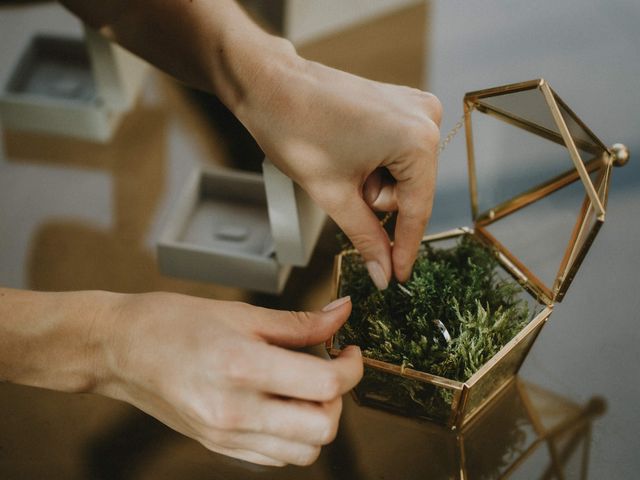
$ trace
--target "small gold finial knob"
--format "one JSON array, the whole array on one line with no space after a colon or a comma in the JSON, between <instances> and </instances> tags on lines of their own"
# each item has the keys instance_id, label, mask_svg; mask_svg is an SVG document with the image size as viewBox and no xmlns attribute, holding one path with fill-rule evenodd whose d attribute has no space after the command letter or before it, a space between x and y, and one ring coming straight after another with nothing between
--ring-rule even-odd
<instances>
[{"instance_id":1,"label":"small gold finial knob","mask_svg":"<svg viewBox=\"0 0 640 480\"><path fill-rule=\"evenodd\" d=\"M619 167L626 165L629 161L630 155L629 149L623 144L619 143L615 143L617 144L612 145L610 149L613 155L613 165Z\"/></svg>"}]
</instances>

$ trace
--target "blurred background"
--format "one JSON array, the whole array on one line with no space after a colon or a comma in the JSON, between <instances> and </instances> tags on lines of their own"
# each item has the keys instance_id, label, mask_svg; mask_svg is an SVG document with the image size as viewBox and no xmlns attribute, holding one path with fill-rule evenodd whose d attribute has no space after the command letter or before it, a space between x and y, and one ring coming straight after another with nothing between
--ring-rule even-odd
<instances>
[{"instance_id":1,"label":"blurred background","mask_svg":"<svg viewBox=\"0 0 640 480\"><path fill-rule=\"evenodd\" d=\"M640 96L637 90L640 73L640 4L635 0L496 1L319 0L252 1L242 3L262 25L291 39L302 55L372 79L414 86L435 93L444 104L443 135L459 121L465 92L542 77L606 145L623 142L633 153L629 166L614 170L605 224L567 295L541 333L521 372L524 379L578 406L597 396L606 401L606 413L594 421L580 464L588 465L589 478L635 478L639 468L640 385L637 380L640 361L640 297L638 293L640 218L640 163L634 154L640 151ZM283 295L276 297L228 287L171 278L158 273L154 245L193 167L217 165L259 171L262 154L250 137L214 97L187 89L153 69L145 78L136 100L106 143L3 127L0 160L0 285L43 290L104 289L128 292L167 290L215 298L236 299L279 308L317 308L329 300L332 257L338 248L335 228L329 221L308 268L295 270ZM420 478L429 472L435 478L456 478L451 469L427 470L451 458L424 442L448 442L420 426L392 417L375 417L348 403L344 432L313 469L263 470L212 454L120 403L91 396L74 396L0 384L0 478L336 478ZM0 2L0 85L7 85L22 52L36 33L82 36L81 23L54 2ZM441 156L435 205L429 233L471 224L464 134L457 135ZM491 129L481 140L491 153L482 168L490 192L513 186L514 181L539 176L538 149ZM514 242L526 239L528 254L544 263L547 250L563 251L566 234L550 211L512 232ZM359 421L370 425L369 435L399 436L406 443L389 446L388 456L367 457L383 444L361 441ZM540 474L524 469L517 478L554 478ZM375 469L361 467L377 458L386 460ZM509 175L503 175L502 162L512 162ZM467 478L495 478L478 471Z\"/></svg>"}]
</instances>

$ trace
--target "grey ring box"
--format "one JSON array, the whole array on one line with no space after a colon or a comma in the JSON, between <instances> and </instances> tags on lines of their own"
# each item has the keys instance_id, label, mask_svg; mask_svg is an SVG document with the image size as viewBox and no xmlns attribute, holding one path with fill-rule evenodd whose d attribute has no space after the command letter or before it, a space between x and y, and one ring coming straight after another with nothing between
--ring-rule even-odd
<instances>
[{"instance_id":1,"label":"grey ring box","mask_svg":"<svg viewBox=\"0 0 640 480\"><path fill-rule=\"evenodd\" d=\"M226 169L197 169L187 182L164 227L157 244L158 261L161 272L169 275L275 294L282 292L293 266L305 266L311 257L326 217L301 188L277 169L269 160L263 162L263 175Z\"/></svg>"},{"instance_id":2,"label":"grey ring box","mask_svg":"<svg viewBox=\"0 0 640 480\"><path fill-rule=\"evenodd\" d=\"M39 34L33 37L14 65L12 72L0 95L0 116L3 126L7 128L71 136L99 142L107 142L119 124L123 113L131 108L144 80L147 69L146 63L103 37L97 32L85 27L85 38L68 37L55 34Z\"/></svg>"}]
</instances>

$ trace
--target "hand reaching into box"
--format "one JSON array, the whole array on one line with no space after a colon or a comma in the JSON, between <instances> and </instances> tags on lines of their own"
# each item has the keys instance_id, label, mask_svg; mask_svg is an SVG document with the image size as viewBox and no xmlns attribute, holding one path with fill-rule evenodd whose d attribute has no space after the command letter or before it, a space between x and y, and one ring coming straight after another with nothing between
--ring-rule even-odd
<instances>
[{"instance_id":1,"label":"hand reaching into box","mask_svg":"<svg viewBox=\"0 0 640 480\"><path fill-rule=\"evenodd\" d=\"M281 466L286 464L307 465L315 461L322 446L332 441L336 434L342 406L341 396L358 383L362 375L361 353L357 347L348 348L337 360L325 360L305 353L288 350L322 342L331 336L346 320L351 310L350 298L339 299L318 312L296 312L269 310L238 302L215 301L168 293L124 295L105 292L42 293L0 289L0 380L70 392L95 392L130 403L213 451L259 464Z\"/></svg>"},{"instance_id":2,"label":"hand reaching into box","mask_svg":"<svg viewBox=\"0 0 640 480\"><path fill-rule=\"evenodd\" d=\"M392 275L402 282L408 279L430 214L435 188L437 147L439 138L440 104L433 95L410 88L371 81L312 62L297 58L286 72L269 73L263 81L266 85L249 94L238 111L240 119L245 123L272 162L307 191L310 195L341 227L362 255L372 279L379 289L385 289ZM387 235L373 211L398 211L394 246L392 250Z\"/></svg>"},{"instance_id":3,"label":"hand reaching into box","mask_svg":"<svg viewBox=\"0 0 640 480\"><path fill-rule=\"evenodd\" d=\"M434 194L441 105L434 95L410 88L371 81L300 58L289 41L265 33L233 1L207 0L192 2L154 0L87 2L79 0L62 0L65 4L87 22L135 53L176 77L196 87L216 93L248 129L274 164L302 186L345 232L366 261L372 279L378 288L385 289L393 273L400 282L408 279L430 214ZM398 212L393 251L384 230L373 213L373 209Z\"/></svg>"},{"instance_id":4,"label":"hand reaching into box","mask_svg":"<svg viewBox=\"0 0 640 480\"><path fill-rule=\"evenodd\" d=\"M237 303L217 302L169 294L122 295L98 292L45 293L0 290L0 380L67 391L96 392L127 401L215 451L267 465L309 464L335 435L341 408L341 395L352 388L362 377L362 361L357 348L346 349L337 360L327 361L283 349L325 341L345 321L350 311L350 301L334 304L324 312L300 313L272 311ZM384 290L393 274L400 280L408 279L432 207L441 106L434 96L414 89L370 81L299 58L290 42L261 31L232 0L169 1L165 0L113 0L98 2L66 0L62 2L90 25L173 76L196 87L216 93L252 133L271 160L302 187L334 218L361 252L375 285ZM392 251L389 240L373 212L399 210L395 245Z\"/></svg>"}]
</instances>

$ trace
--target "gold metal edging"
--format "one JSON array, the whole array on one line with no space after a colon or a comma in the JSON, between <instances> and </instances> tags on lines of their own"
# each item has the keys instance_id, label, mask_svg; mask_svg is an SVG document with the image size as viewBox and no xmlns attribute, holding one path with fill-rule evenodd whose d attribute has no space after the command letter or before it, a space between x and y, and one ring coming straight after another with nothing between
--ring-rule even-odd
<instances>
[{"instance_id":1,"label":"gold metal edging","mask_svg":"<svg viewBox=\"0 0 640 480\"><path fill-rule=\"evenodd\" d=\"M521 283L521 285L539 301L548 305L552 304L553 294L551 290L500 242L484 228L480 226L476 226L475 232L486 243L499 252L504 258L497 257L501 263L512 276ZM504 263L504 259L508 261Z\"/></svg>"},{"instance_id":2,"label":"gold metal edging","mask_svg":"<svg viewBox=\"0 0 640 480\"><path fill-rule=\"evenodd\" d=\"M561 299L568 288L588 250L601 226L604 221L604 215L596 218L594 225L589 229L588 221L594 205L590 202L589 196L585 195L579 215L572 231L569 243L569 247L566 251L558 270L553 288L554 292L556 298ZM605 198L611 165L609 164L601 171L596 183L598 187L598 194L603 193L603 204Z\"/></svg>"},{"instance_id":3,"label":"gold metal edging","mask_svg":"<svg viewBox=\"0 0 640 480\"><path fill-rule=\"evenodd\" d=\"M551 314L553 310L552 306L547 306L534 318L510 341L475 373L468 379L465 383L470 389L482 379L485 375L488 372L526 338L537 329L538 333ZM537 336L532 339L530 347L534 344ZM525 352L523 359L527 356ZM518 369L520 368L521 364L519 364Z\"/></svg>"},{"instance_id":4,"label":"gold metal edging","mask_svg":"<svg viewBox=\"0 0 640 480\"><path fill-rule=\"evenodd\" d=\"M565 143L561 134L536 123L532 122L512 113L506 111L498 107L479 101L475 104L476 109L481 112L497 118L511 125L529 132L565 147ZM597 146L593 143L579 139L574 140L581 149L596 154L600 154L607 150L598 147L599 141Z\"/></svg>"},{"instance_id":5,"label":"gold metal edging","mask_svg":"<svg viewBox=\"0 0 640 480\"><path fill-rule=\"evenodd\" d=\"M331 301L336 299L339 293L339 289L340 275L342 264L342 259L345 252L342 252L334 256L334 261L332 275L332 280ZM339 354L340 350L334 348L335 337L335 333L325 342L325 346L330 356L335 357Z\"/></svg>"},{"instance_id":6,"label":"gold metal edging","mask_svg":"<svg viewBox=\"0 0 640 480\"><path fill-rule=\"evenodd\" d=\"M469 92L465 94L464 99L466 101L475 102L479 99L488 97L492 97L534 89L540 86L544 82L543 78L520 82L474 91Z\"/></svg>"},{"instance_id":7,"label":"gold metal edging","mask_svg":"<svg viewBox=\"0 0 640 480\"><path fill-rule=\"evenodd\" d=\"M515 375L509 378L492 393L469 415L464 415L464 421L461 427L461 435L465 436L469 434L477 423L488 415L494 410L493 406L499 401L513 384L518 382L518 377Z\"/></svg>"},{"instance_id":8,"label":"gold metal edging","mask_svg":"<svg viewBox=\"0 0 640 480\"><path fill-rule=\"evenodd\" d=\"M485 99L530 90L542 90L543 86L550 88L544 78L533 80L466 93L463 100L470 103L481 112L497 117L510 124L545 138L563 146L565 145L562 135L531 121L495 106L486 103L481 100ZM609 150L599 139L558 96L555 92L552 91L555 99L591 139L593 143L579 139L575 139L581 149L595 153L599 153Z\"/></svg>"},{"instance_id":9,"label":"gold metal edging","mask_svg":"<svg viewBox=\"0 0 640 480\"><path fill-rule=\"evenodd\" d=\"M566 186L580 179L578 172L573 168L565 172L516 196L501 203L497 206L479 214L476 223L481 226L486 226L545 197ZM595 157L586 164L587 170L591 173L602 166L602 158Z\"/></svg>"},{"instance_id":10,"label":"gold metal edging","mask_svg":"<svg viewBox=\"0 0 640 480\"><path fill-rule=\"evenodd\" d=\"M550 90L554 97L555 102L566 111L569 115L578 125L603 151L607 152L610 150L604 144L593 132L575 113L557 94L550 86L548 86L549 90Z\"/></svg>"},{"instance_id":11,"label":"gold metal edging","mask_svg":"<svg viewBox=\"0 0 640 480\"><path fill-rule=\"evenodd\" d=\"M569 265L571 266L569 270L566 274L566 277L559 286L558 292L556 294L556 300L561 301L575 276L594 240L605 219L604 215L596 219L596 222L577 252L574 258ZM602 190L602 195L603 203L606 209L608 198L608 194L610 182L610 177L612 166L607 164L604 177L600 186ZM580 245L579 239L576 244Z\"/></svg>"},{"instance_id":12,"label":"gold metal edging","mask_svg":"<svg viewBox=\"0 0 640 480\"><path fill-rule=\"evenodd\" d=\"M467 150L468 172L468 181L470 196L471 212L474 221L478 214L477 174L476 176L475 156L473 140L472 123L471 115L473 108L472 102L467 101L465 96L465 100L463 106L464 110L466 146Z\"/></svg>"},{"instance_id":13,"label":"gold metal edging","mask_svg":"<svg viewBox=\"0 0 640 480\"><path fill-rule=\"evenodd\" d=\"M588 173L578 151L568 128L557 104L553 93L548 84L544 83L540 87L545 98L548 106L565 142L565 145L585 187L590 199L595 206L598 215L604 214L604 208L592 183Z\"/></svg>"}]
</instances>

